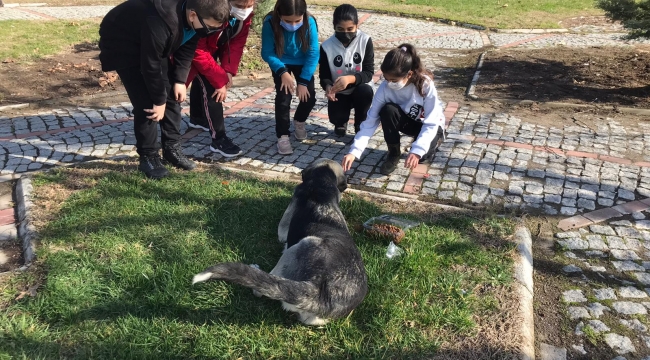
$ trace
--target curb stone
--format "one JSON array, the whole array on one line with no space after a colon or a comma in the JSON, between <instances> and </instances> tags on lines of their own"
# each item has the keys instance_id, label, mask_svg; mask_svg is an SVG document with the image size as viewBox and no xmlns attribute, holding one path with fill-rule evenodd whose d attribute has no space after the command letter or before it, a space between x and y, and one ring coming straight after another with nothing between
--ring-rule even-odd
<instances>
[{"instance_id":1,"label":"curb stone","mask_svg":"<svg viewBox=\"0 0 650 360\"><path fill-rule=\"evenodd\" d=\"M516 290L520 297L519 304L519 311L522 318L520 332L522 336L522 341L520 345L521 360L535 360L535 349L533 299L533 267L532 244L531 234L527 227L521 225L516 229L514 237L517 244L517 257L514 268L514 277L516 280Z\"/></svg>"},{"instance_id":2,"label":"curb stone","mask_svg":"<svg viewBox=\"0 0 650 360\"><path fill-rule=\"evenodd\" d=\"M24 176L17 181L15 193L18 221L18 236L22 241L24 264L26 265L31 264L35 256L35 248L36 230L32 222L32 209L33 209L32 194L33 188L30 177Z\"/></svg>"},{"instance_id":3,"label":"curb stone","mask_svg":"<svg viewBox=\"0 0 650 360\"><path fill-rule=\"evenodd\" d=\"M487 52L482 52L479 57L477 63L475 72L471 81L466 91L466 96L474 100L476 100L479 98L473 93L475 92L475 88L479 79L481 69L483 65L484 58Z\"/></svg>"}]
</instances>

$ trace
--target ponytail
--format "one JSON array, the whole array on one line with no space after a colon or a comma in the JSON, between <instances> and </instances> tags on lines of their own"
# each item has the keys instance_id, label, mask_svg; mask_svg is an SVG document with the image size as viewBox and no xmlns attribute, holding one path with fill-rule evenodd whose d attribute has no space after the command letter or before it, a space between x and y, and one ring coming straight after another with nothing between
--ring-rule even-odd
<instances>
[{"instance_id":1,"label":"ponytail","mask_svg":"<svg viewBox=\"0 0 650 360\"><path fill-rule=\"evenodd\" d=\"M416 87L421 96L425 96L424 85L428 78L433 80L433 73L425 68L414 46L408 43L404 43L389 51L386 55L382 63L380 68L383 73L396 77L406 77L409 71L413 72L408 82L413 83Z\"/></svg>"}]
</instances>

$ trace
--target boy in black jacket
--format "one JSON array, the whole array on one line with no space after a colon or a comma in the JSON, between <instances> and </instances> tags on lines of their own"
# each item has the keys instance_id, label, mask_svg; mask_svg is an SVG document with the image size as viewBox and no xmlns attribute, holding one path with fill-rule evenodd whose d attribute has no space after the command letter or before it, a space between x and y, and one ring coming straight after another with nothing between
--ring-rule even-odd
<instances>
[{"instance_id":1,"label":"boy in black jacket","mask_svg":"<svg viewBox=\"0 0 650 360\"><path fill-rule=\"evenodd\" d=\"M128 0L110 11L104 18L100 26L99 56L103 71L115 70L119 75L133 106L136 146L140 159L139 169L149 178L158 179L168 176L169 172L162 164L159 152L157 127L160 123L163 158L173 165L189 171L197 166L183 154L180 145L181 102L185 100L186 94L185 84L198 39L221 30L230 13L230 7L227 0Z\"/></svg>"}]
</instances>

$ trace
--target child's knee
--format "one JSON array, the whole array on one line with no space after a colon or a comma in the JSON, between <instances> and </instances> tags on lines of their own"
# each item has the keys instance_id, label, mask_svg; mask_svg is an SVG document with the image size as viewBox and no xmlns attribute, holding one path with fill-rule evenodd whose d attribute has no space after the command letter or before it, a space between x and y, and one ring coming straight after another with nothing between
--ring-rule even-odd
<instances>
[{"instance_id":1,"label":"child's knee","mask_svg":"<svg viewBox=\"0 0 650 360\"><path fill-rule=\"evenodd\" d=\"M382 108L379 113L379 115L382 120L385 119L389 118L396 115L399 116L399 107L397 104L391 103L386 103Z\"/></svg>"}]
</instances>

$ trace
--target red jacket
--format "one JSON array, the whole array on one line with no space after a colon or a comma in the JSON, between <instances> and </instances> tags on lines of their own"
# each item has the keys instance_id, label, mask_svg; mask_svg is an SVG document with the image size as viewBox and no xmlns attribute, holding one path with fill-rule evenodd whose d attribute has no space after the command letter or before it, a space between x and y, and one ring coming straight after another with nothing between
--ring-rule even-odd
<instances>
[{"instance_id":1,"label":"red jacket","mask_svg":"<svg viewBox=\"0 0 650 360\"><path fill-rule=\"evenodd\" d=\"M229 80L227 74L230 73L233 77L237 74L245 44L247 39L254 14L252 13L244 21L237 21L234 27L230 25L220 33L199 39L186 83L188 87L198 73L206 77L212 86L216 89L221 88L227 84ZM214 59L219 58L219 63Z\"/></svg>"}]
</instances>

